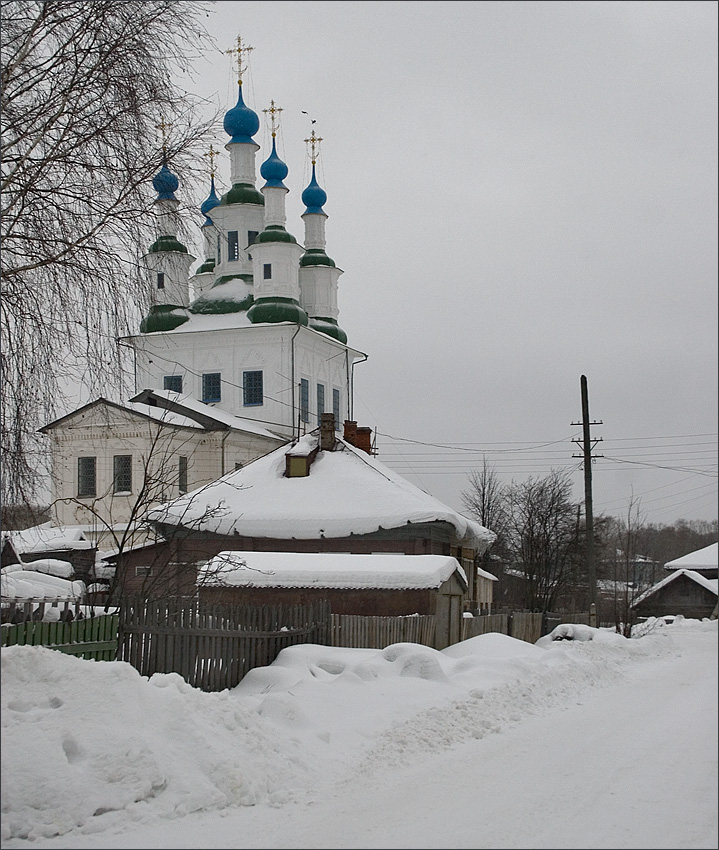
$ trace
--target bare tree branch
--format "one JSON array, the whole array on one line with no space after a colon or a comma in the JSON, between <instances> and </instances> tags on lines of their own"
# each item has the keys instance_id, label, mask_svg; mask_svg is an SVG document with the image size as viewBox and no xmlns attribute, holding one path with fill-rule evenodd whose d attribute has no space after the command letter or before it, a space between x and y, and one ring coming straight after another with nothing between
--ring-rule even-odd
<instances>
[{"instance_id":1,"label":"bare tree branch","mask_svg":"<svg viewBox=\"0 0 719 850\"><path fill-rule=\"evenodd\" d=\"M147 305L145 273L139 260L156 236L151 182L164 160L155 125L161 120L172 127L165 155L183 181L189 200L198 175L194 166L218 117L200 121L201 101L179 88L175 80L191 71L201 51L214 48L201 22L209 3L184 0L2 0L2 16L2 156L0 210L2 218L2 296L0 308L0 340L2 344L2 490L5 503L30 503L36 494L45 455L35 430L62 410L66 400L63 388L84 381L89 391L124 392L127 376L116 338L133 331Z\"/></svg>"}]
</instances>

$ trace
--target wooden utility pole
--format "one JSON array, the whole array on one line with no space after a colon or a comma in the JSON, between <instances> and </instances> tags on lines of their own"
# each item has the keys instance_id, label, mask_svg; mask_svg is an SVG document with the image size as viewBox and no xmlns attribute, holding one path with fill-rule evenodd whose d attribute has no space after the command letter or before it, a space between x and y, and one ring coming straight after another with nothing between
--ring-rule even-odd
<instances>
[{"instance_id":1,"label":"wooden utility pole","mask_svg":"<svg viewBox=\"0 0 719 850\"><path fill-rule=\"evenodd\" d=\"M588 582L590 611L596 611L597 602L596 589L596 571L594 547L593 511L592 494L592 477L591 473L593 459L602 455L592 455L592 450L601 437L592 440L590 433L590 426L603 424L601 420L592 422L589 418L589 407L587 383L587 377L582 375L580 380L581 388L582 422L571 422L572 425L583 425L583 440L573 439L572 442L581 444L583 449L582 454L574 454L573 457L583 457L585 498L586 536L586 563ZM595 625L599 625L598 617Z\"/></svg>"}]
</instances>

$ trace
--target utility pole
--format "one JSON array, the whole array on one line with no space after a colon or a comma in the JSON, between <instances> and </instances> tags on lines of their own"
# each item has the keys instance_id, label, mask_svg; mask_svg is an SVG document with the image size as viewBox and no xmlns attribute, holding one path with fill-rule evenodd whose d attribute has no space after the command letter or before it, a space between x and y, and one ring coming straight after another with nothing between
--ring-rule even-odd
<instances>
[{"instance_id":1,"label":"utility pole","mask_svg":"<svg viewBox=\"0 0 719 850\"><path fill-rule=\"evenodd\" d=\"M574 454L573 457L583 457L585 497L586 535L586 562L589 590L590 614L596 611L596 572L594 548L594 537L591 470L593 459L604 455L592 455L593 448L602 438L592 439L590 435L590 426L603 424L601 420L597 421L590 421L587 382L586 376L582 375L580 380L581 388L582 422L572 422L571 425L583 425L583 440L573 439L572 442L581 444L583 449L582 454ZM599 618L596 619L595 626L599 626Z\"/></svg>"}]
</instances>

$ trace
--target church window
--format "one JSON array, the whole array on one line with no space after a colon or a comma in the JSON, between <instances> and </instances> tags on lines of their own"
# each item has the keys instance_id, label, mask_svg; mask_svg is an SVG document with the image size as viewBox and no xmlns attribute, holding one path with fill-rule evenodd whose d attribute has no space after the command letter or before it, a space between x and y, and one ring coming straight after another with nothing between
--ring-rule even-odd
<instances>
[{"instance_id":1,"label":"church window","mask_svg":"<svg viewBox=\"0 0 719 850\"><path fill-rule=\"evenodd\" d=\"M336 388L333 388L333 411L335 427L335 430L340 430L340 390Z\"/></svg>"},{"instance_id":2,"label":"church window","mask_svg":"<svg viewBox=\"0 0 719 850\"><path fill-rule=\"evenodd\" d=\"M163 379L164 390L167 390L178 393L182 393L183 381L182 375L166 375Z\"/></svg>"},{"instance_id":3,"label":"church window","mask_svg":"<svg viewBox=\"0 0 719 850\"><path fill-rule=\"evenodd\" d=\"M178 489L181 494L186 493L188 488L188 458L185 456L179 456L178 461Z\"/></svg>"},{"instance_id":4,"label":"church window","mask_svg":"<svg viewBox=\"0 0 719 850\"><path fill-rule=\"evenodd\" d=\"M322 415L325 411L325 386L319 382L317 385L317 421L321 426L322 420Z\"/></svg>"},{"instance_id":5,"label":"church window","mask_svg":"<svg viewBox=\"0 0 719 850\"><path fill-rule=\"evenodd\" d=\"M221 402L221 373L207 373L202 375L202 401L206 403Z\"/></svg>"},{"instance_id":6,"label":"church window","mask_svg":"<svg viewBox=\"0 0 719 850\"><path fill-rule=\"evenodd\" d=\"M157 288L160 289L164 289L165 287L165 274L161 272L157 272Z\"/></svg>"},{"instance_id":7,"label":"church window","mask_svg":"<svg viewBox=\"0 0 719 850\"><path fill-rule=\"evenodd\" d=\"M235 261L239 259L239 246L238 231L228 231L228 261Z\"/></svg>"},{"instance_id":8,"label":"church window","mask_svg":"<svg viewBox=\"0 0 719 850\"><path fill-rule=\"evenodd\" d=\"M247 371L243 372L243 405L248 406L263 405L263 372L259 370L257 371Z\"/></svg>"},{"instance_id":9,"label":"church window","mask_svg":"<svg viewBox=\"0 0 719 850\"><path fill-rule=\"evenodd\" d=\"M221 237L219 234L217 237L216 248L217 262L218 266L221 262Z\"/></svg>"},{"instance_id":10,"label":"church window","mask_svg":"<svg viewBox=\"0 0 719 850\"><path fill-rule=\"evenodd\" d=\"M248 247L256 242L259 232L252 230L247 232L247 243Z\"/></svg>"},{"instance_id":11,"label":"church window","mask_svg":"<svg viewBox=\"0 0 719 850\"><path fill-rule=\"evenodd\" d=\"M96 457L92 456L78 457L78 497L94 497L96 494Z\"/></svg>"},{"instance_id":12,"label":"church window","mask_svg":"<svg viewBox=\"0 0 719 850\"><path fill-rule=\"evenodd\" d=\"M113 456L113 493L128 493L132 491L132 455Z\"/></svg>"},{"instance_id":13,"label":"church window","mask_svg":"<svg viewBox=\"0 0 719 850\"><path fill-rule=\"evenodd\" d=\"M301 379L300 384L300 417L302 422L309 422L309 382L305 379Z\"/></svg>"},{"instance_id":14,"label":"church window","mask_svg":"<svg viewBox=\"0 0 719 850\"><path fill-rule=\"evenodd\" d=\"M263 278L266 280L271 279L272 275L272 268L270 263L264 263L263 266Z\"/></svg>"}]
</instances>

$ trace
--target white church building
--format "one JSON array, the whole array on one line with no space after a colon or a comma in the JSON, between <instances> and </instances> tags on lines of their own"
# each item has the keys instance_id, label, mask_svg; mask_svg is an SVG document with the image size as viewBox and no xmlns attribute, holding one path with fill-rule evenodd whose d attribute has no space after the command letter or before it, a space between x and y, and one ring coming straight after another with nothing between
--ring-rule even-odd
<instances>
[{"instance_id":1,"label":"white church building","mask_svg":"<svg viewBox=\"0 0 719 850\"><path fill-rule=\"evenodd\" d=\"M320 425L322 413L333 413L336 430L352 417L353 369L367 355L347 345L347 336L338 323L338 280L342 272L326 252L326 194L317 181L315 168L320 140L312 133L309 144L313 176L302 194L303 244L287 229L285 210L287 165L278 157L275 143L279 111L271 102L272 149L260 164L261 186L256 186L259 117L242 99L242 47L238 39L238 101L224 117L232 187L218 198L213 171L209 196L202 205L204 258L191 274L196 259L180 240L178 181L167 161L154 178L157 237L144 257L152 303L137 332L121 341L131 348L135 361L135 395L122 404L102 397L41 428L51 443L53 521L62 526L83 526L92 537L109 546L108 528L122 531L150 507L208 483Z\"/></svg>"}]
</instances>

